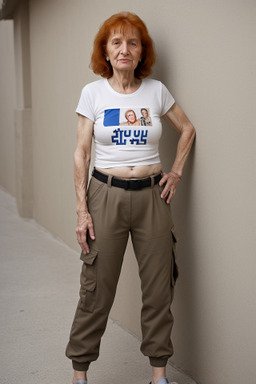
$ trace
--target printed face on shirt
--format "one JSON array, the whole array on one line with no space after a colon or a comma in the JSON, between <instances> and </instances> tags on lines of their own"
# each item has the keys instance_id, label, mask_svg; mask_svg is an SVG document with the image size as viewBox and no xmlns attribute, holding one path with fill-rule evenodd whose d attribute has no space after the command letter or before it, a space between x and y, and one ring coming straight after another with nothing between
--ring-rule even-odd
<instances>
[{"instance_id":1,"label":"printed face on shirt","mask_svg":"<svg viewBox=\"0 0 256 384\"><path fill-rule=\"evenodd\" d=\"M128 122L133 124L133 122L134 124L136 120L136 116L134 111L131 110L125 113L127 114L125 115Z\"/></svg>"},{"instance_id":2,"label":"printed face on shirt","mask_svg":"<svg viewBox=\"0 0 256 384\"><path fill-rule=\"evenodd\" d=\"M145 109L141 109L142 116L145 118L148 118L148 111Z\"/></svg>"},{"instance_id":3,"label":"printed face on shirt","mask_svg":"<svg viewBox=\"0 0 256 384\"><path fill-rule=\"evenodd\" d=\"M135 70L141 58L142 51L142 47L141 42L139 31L135 28L131 27L125 31L117 30L112 31L107 42L106 49L106 55L109 59L112 66L114 72L122 70L131 71Z\"/></svg>"}]
</instances>

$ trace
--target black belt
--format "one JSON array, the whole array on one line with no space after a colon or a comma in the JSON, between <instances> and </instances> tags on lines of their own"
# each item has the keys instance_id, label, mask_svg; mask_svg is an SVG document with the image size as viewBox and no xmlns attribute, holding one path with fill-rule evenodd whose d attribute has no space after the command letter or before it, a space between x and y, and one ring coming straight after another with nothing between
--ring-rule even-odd
<instances>
[{"instance_id":1,"label":"black belt","mask_svg":"<svg viewBox=\"0 0 256 384\"><path fill-rule=\"evenodd\" d=\"M123 188L127 190L138 190L146 187L150 187L151 185L151 177L146 178L142 179L137 179L133 180L127 179L121 179L116 177L112 177L111 181L111 185L119 188ZM109 176L102 173L96 170L94 170L92 174L92 176L101 181L105 183L108 183L108 178ZM154 185L158 183L161 179L162 178L161 174L159 174L153 177L153 181Z\"/></svg>"}]
</instances>

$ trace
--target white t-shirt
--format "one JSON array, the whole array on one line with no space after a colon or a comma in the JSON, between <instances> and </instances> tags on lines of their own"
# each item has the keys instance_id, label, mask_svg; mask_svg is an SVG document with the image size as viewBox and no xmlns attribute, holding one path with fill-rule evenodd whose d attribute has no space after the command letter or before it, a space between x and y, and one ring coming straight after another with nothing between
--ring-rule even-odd
<instances>
[{"instance_id":1,"label":"white t-shirt","mask_svg":"<svg viewBox=\"0 0 256 384\"><path fill-rule=\"evenodd\" d=\"M160 162L158 147L160 138L162 133L162 126L160 118L170 109L175 102L175 100L165 86L159 81L151 79L143 79L139 88L133 94L122 94L115 91L110 85L107 79L100 79L100 80L90 83L83 88L76 112L88 118L94 122L95 158L95 166L101 168L108 168L122 166L130 166L155 164Z\"/></svg>"}]
</instances>

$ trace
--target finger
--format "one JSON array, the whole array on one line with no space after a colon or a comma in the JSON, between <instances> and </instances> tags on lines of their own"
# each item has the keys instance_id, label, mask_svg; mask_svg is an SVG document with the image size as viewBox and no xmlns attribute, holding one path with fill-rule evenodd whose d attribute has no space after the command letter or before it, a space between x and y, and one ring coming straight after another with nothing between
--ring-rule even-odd
<instances>
[{"instance_id":1,"label":"finger","mask_svg":"<svg viewBox=\"0 0 256 384\"><path fill-rule=\"evenodd\" d=\"M79 244L83 252L87 254L89 253L89 245L88 247L86 232L82 232L81 234L80 232L80 240Z\"/></svg>"},{"instance_id":2,"label":"finger","mask_svg":"<svg viewBox=\"0 0 256 384\"><path fill-rule=\"evenodd\" d=\"M86 230L85 232L80 230L78 230L76 231L77 235L77 240L81 248L84 253L89 253L89 249L86 239L87 239L86 236Z\"/></svg>"},{"instance_id":3,"label":"finger","mask_svg":"<svg viewBox=\"0 0 256 384\"><path fill-rule=\"evenodd\" d=\"M161 194L161 198L164 199L168 196L169 192L168 186L166 185L163 190Z\"/></svg>"},{"instance_id":4,"label":"finger","mask_svg":"<svg viewBox=\"0 0 256 384\"><path fill-rule=\"evenodd\" d=\"M176 189L174 188L172 188L166 201L167 204L170 204L175 194Z\"/></svg>"},{"instance_id":5,"label":"finger","mask_svg":"<svg viewBox=\"0 0 256 384\"><path fill-rule=\"evenodd\" d=\"M166 182L167 178L166 174L165 173L159 182L159 186L163 186Z\"/></svg>"},{"instance_id":6,"label":"finger","mask_svg":"<svg viewBox=\"0 0 256 384\"><path fill-rule=\"evenodd\" d=\"M167 204L170 204L173 197L173 193L170 192L166 201Z\"/></svg>"},{"instance_id":7,"label":"finger","mask_svg":"<svg viewBox=\"0 0 256 384\"><path fill-rule=\"evenodd\" d=\"M90 254L90 249L88 244L86 241L85 243L81 244L83 243L79 244L84 254L85 252L86 256L89 252Z\"/></svg>"},{"instance_id":8,"label":"finger","mask_svg":"<svg viewBox=\"0 0 256 384\"><path fill-rule=\"evenodd\" d=\"M90 251L89 246L87 242L86 242L82 244L80 244L80 245L82 249L82 250L85 254L89 254Z\"/></svg>"},{"instance_id":9,"label":"finger","mask_svg":"<svg viewBox=\"0 0 256 384\"><path fill-rule=\"evenodd\" d=\"M81 235L80 231L76 230L77 238L77 240L79 244L82 243Z\"/></svg>"},{"instance_id":10,"label":"finger","mask_svg":"<svg viewBox=\"0 0 256 384\"><path fill-rule=\"evenodd\" d=\"M87 231L82 231L84 232L80 232L80 241L79 243L83 245L87 243L86 239L87 241Z\"/></svg>"},{"instance_id":11,"label":"finger","mask_svg":"<svg viewBox=\"0 0 256 384\"><path fill-rule=\"evenodd\" d=\"M94 228L93 224L91 224L88 229L89 231L89 235L92 240L95 240L95 235Z\"/></svg>"},{"instance_id":12,"label":"finger","mask_svg":"<svg viewBox=\"0 0 256 384\"><path fill-rule=\"evenodd\" d=\"M168 191L165 189L164 189L161 194L161 198L164 199L167 197Z\"/></svg>"}]
</instances>

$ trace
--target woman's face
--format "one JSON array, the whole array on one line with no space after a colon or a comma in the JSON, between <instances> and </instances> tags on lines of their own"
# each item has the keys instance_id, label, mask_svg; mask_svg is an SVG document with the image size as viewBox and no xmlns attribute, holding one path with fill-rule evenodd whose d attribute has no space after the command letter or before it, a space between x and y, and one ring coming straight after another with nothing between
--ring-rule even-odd
<instances>
[{"instance_id":1,"label":"woman's face","mask_svg":"<svg viewBox=\"0 0 256 384\"><path fill-rule=\"evenodd\" d=\"M136 116L134 111L129 111L126 115L127 120L131 123L134 123L136 120Z\"/></svg>"},{"instance_id":2,"label":"woman's face","mask_svg":"<svg viewBox=\"0 0 256 384\"><path fill-rule=\"evenodd\" d=\"M148 113L146 109L144 109L141 111L144 118L147 118L148 117Z\"/></svg>"},{"instance_id":3,"label":"woman's face","mask_svg":"<svg viewBox=\"0 0 256 384\"><path fill-rule=\"evenodd\" d=\"M116 71L130 71L134 72L141 58L142 51L142 47L140 38L140 34L136 28L131 27L125 32L115 30L111 32L106 46L106 55L112 66L114 74Z\"/></svg>"}]
</instances>

